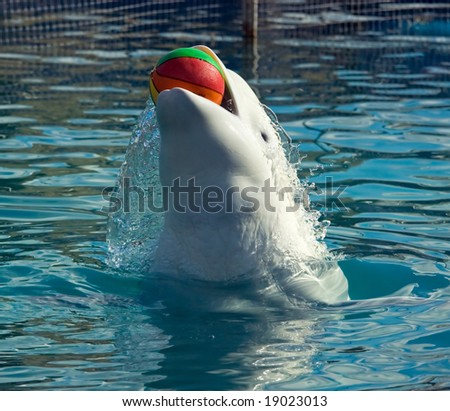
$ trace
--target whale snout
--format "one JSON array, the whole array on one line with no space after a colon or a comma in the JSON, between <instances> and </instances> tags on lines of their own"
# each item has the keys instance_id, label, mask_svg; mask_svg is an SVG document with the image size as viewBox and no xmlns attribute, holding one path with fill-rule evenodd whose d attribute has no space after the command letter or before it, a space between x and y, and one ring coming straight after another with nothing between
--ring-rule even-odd
<instances>
[{"instance_id":1,"label":"whale snout","mask_svg":"<svg viewBox=\"0 0 450 411\"><path fill-rule=\"evenodd\" d=\"M156 111L158 118L158 122L160 123L178 116L179 113L178 110L186 110L190 104L192 106L192 97L193 93L187 90L180 88L172 88L174 89L163 90L159 95L158 99L158 103L156 106Z\"/></svg>"},{"instance_id":2,"label":"whale snout","mask_svg":"<svg viewBox=\"0 0 450 411\"><path fill-rule=\"evenodd\" d=\"M178 87L174 87L176 88L167 89L161 92L158 98L158 104L157 107L163 106L166 104L170 104L177 100L177 99L181 99L183 98L187 99L190 94L195 94L188 90ZM160 97L161 99L160 101L159 99Z\"/></svg>"},{"instance_id":3,"label":"whale snout","mask_svg":"<svg viewBox=\"0 0 450 411\"><path fill-rule=\"evenodd\" d=\"M159 94L158 101L156 108L156 113L161 133L163 137L166 131L170 131L185 132L191 126L197 127L204 122L209 122L213 118L220 122L220 112L226 112L224 109L215 103L188 90L180 88L172 88L174 89L165 90Z\"/></svg>"},{"instance_id":4,"label":"whale snout","mask_svg":"<svg viewBox=\"0 0 450 411\"><path fill-rule=\"evenodd\" d=\"M203 97L183 88L176 87L171 89L165 90L160 93L158 99L158 103L156 108L159 115L164 114L162 113L169 109L169 115L177 115L177 109L188 110L190 106L196 106L200 103L212 108L219 108L220 106Z\"/></svg>"}]
</instances>

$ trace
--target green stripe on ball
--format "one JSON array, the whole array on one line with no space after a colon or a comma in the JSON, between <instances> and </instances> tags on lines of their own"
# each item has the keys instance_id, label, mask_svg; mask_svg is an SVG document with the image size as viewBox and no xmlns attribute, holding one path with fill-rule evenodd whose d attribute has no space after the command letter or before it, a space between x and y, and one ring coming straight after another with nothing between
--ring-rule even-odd
<instances>
[{"instance_id":1,"label":"green stripe on ball","mask_svg":"<svg viewBox=\"0 0 450 411\"><path fill-rule=\"evenodd\" d=\"M216 67L224 78L224 74L221 68L213 58L206 53L198 49L192 48L180 48L170 52L161 58L158 62L156 66L158 66L171 59L178 58L188 57L189 58L195 58L200 59L209 63Z\"/></svg>"}]
</instances>

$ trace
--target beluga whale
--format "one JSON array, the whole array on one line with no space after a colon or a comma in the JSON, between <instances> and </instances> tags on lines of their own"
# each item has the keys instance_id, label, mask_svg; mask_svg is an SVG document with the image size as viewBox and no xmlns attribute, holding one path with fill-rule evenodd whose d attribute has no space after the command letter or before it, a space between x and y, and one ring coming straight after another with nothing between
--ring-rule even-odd
<instances>
[{"instance_id":1,"label":"beluga whale","mask_svg":"<svg viewBox=\"0 0 450 411\"><path fill-rule=\"evenodd\" d=\"M116 185L104 198L109 197L107 236L109 265L126 272L138 273L146 278L166 279L178 289L195 283L212 290L240 287L272 301L299 303L307 301L329 304L338 304L349 300L347 280L337 262L337 258L328 250L323 240L325 228L319 221L319 213L308 208L306 190L297 177L297 164L290 159L298 153L271 110L264 106L244 79L233 71L226 68L218 56L209 48L201 45L193 47L208 54L222 73L225 84L223 98L220 105L182 87L174 87L159 92L156 106L149 101L133 132Z\"/></svg>"},{"instance_id":2,"label":"beluga whale","mask_svg":"<svg viewBox=\"0 0 450 411\"><path fill-rule=\"evenodd\" d=\"M206 46L194 46L210 55L221 68L225 81L225 95L220 105L183 88L176 87L160 92L156 107L156 115L160 136L159 167L160 184L164 189L164 220L152 260L151 270L174 278L187 278L216 284L252 281L256 287L281 290L292 300L335 304L349 299L347 280L336 261L316 232L317 216L311 212L299 198L302 191L295 169L286 157L278 126L269 110L263 106L247 82L235 72L226 68L218 56Z\"/></svg>"}]
</instances>

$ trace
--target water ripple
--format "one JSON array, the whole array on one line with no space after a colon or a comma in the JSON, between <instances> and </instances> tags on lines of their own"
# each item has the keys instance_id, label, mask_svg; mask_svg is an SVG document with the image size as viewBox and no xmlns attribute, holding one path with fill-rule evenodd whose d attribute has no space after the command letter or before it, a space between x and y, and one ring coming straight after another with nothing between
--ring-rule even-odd
<instances>
[{"instance_id":1,"label":"water ripple","mask_svg":"<svg viewBox=\"0 0 450 411\"><path fill-rule=\"evenodd\" d=\"M29 10L13 0L0 18L0 390L80 389L111 390L175 389L364 390L449 389L450 293L450 179L450 83L448 5L441 3L429 10L425 22L420 4L405 10L400 3L382 4L383 16L374 16L370 5L349 11L334 1L333 10L296 1L272 2L263 6L257 42L244 41L240 32L240 9L214 1L209 8L177 1L167 6L126 4L114 10L72 0ZM193 291L185 285L107 269L103 188L114 184L135 122L148 100L148 74L159 58L172 48L189 46L204 41L218 52L226 65L247 78L263 102L272 108L299 149L291 154L303 158L297 173L310 188L311 207L320 211L329 225L325 241L341 255L340 265L348 278L353 301L340 307L281 307L252 294L252 290L199 286ZM412 295L380 298L406 288ZM172 25L174 14L181 17Z\"/></svg>"}]
</instances>

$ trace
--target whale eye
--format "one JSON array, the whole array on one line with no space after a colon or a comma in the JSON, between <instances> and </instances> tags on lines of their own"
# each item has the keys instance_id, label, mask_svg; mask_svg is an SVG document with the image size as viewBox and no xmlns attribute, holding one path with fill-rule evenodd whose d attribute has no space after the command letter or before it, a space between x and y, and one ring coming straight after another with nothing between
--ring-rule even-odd
<instances>
[{"instance_id":1,"label":"whale eye","mask_svg":"<svg viewBox=\"0 0 450 411\"><path fill-rule=\"evenodd\" d=\"M264 141L267 142L269 141L269 137L268 136L265 132L261 132L261 136Z\"/></svg>"}]
</instances>

